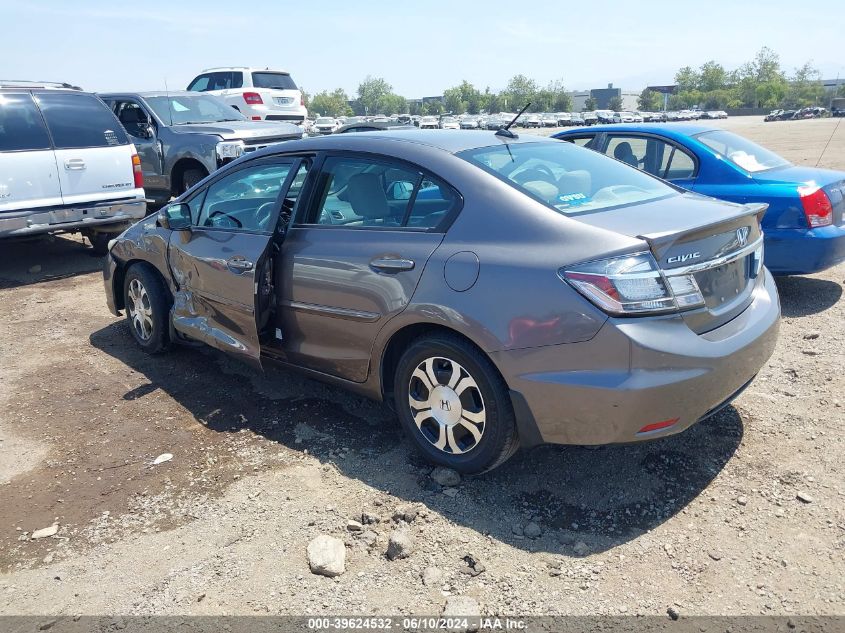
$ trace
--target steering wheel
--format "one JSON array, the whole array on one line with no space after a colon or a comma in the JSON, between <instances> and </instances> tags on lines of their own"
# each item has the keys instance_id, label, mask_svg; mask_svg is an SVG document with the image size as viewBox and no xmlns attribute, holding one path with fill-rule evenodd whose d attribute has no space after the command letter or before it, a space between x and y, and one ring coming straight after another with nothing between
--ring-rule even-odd
<instances>
[{"instance_id":1,"label":"steering wheel","mask_svg":"<svg viewBox=\"0 0 845 633\"><path fill-rule=\"evenodd\" d=\"M555 185L557 184L557 179L549 168L545 165L540 164L520 172L512 179L520 184L532 181L540 180Z\"/></svg>"},{"instance_id":2,"label":"steering wheel","mask_svg":"<svg viewBox=\"0 0 845 633\"><path fill-rule=\"evenodd\" d=\"M234 228L242 228L242 223L237 218L233 217L222 211L213 211L209 216L208 220L213 221L217 217L223 217L228 222L232 223L234 226ZM222 226L216 222L212 222L212 226Z\"/></svg>"},{"instance_id":3,"label":"steering wheel","mask_svg":"<svg viewBox=\"0 0 845 633\"><path fill-rule=\"evenodd\" d=\"M264 231L269 229L269 223L272 217L275 204L275 202L273 201L263 203L259 206L256 212L257 226Z\"/></svg>"}]
</instances>

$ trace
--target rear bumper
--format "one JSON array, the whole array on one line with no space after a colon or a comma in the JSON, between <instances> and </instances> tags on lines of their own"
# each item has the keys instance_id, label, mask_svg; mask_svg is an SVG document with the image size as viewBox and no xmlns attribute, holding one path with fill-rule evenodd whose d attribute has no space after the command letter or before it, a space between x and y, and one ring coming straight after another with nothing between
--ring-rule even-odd
<instances>
[{"instance_id":1,"label":"rear bumper","mask_svg":"<svg viewBox=\"0 0 845 633\"><path fill-rule=\"evenodd\" d=\"M765 263L772 273L778 275L801 274L810 274L824 270L845 261L845 226L828 226L809 230L793 229L774 229L765 231Z\"/></svg>"},{"instance_id":2,"label":"rear bumper","mask_svg":"<svg viewBox=\"0 0 845 633\"><path fill-rule=\"evenodd\" d=\"M744 312L722 327L702 335L694 334L679 316L635 319L609 319L594 338L586 342L496 353L490 355L517 396L514 400L521 431L536 427L536 440L528 442L591 445L643 441L680 432L729 403L756 375L774 351L779 325L780 307L774 281L767 271L763 282L754 292L753 302ZM676 419L670 426L643 433L645 426Z\"/></svg>"},{"instance_id":3,"label":"rear bumper","mask_svg":"<svg viewBox=\"0 0 845 633\"><path fill-rule=\"evenodd\" d=\"M145 217L147 208L145 199L126 199L128 200L111 201L61 207L22 210L0 213L0 238L35 235L56 232L106 229L116 231L121 230L139 219Z\"/></svg>"}]
</instances>

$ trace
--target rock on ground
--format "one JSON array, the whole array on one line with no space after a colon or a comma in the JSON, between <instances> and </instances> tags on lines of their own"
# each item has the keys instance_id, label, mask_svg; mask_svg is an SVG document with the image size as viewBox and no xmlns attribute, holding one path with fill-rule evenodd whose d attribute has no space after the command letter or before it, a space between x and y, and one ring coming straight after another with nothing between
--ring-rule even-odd
<instances>
[{"instance_id":1,"label":"rock on ground","mask_svg":"<svg viewBox=\"0 0 845 633\"><path fill-rule=\"evenodd\" d=\"M386 554L389 560L394 560L409 557L413 549L413 538L410 532L407 528L399 528L391 533Z\"/></svg>"},{"instance_id":2,"label":"rock on ground","mask_svg":"<svg viewBox=\"0 0 845 633\"><path fill-rule=\"evenodd\" d=\"M437 466L431 473L431 478L443 487L453 487L459 484L461 480L460 474L449 468Z\"/></svg>"},{"instance_id":3,"label":"rock on ground","mask_svg":"<svg viewBox=\"0 0 845 633\"><path fill-rule=\"evenodd\" d=\"M319 535L310 542L307 548L308 561L312 573L330 577L339 576L345 572L345 544L339 539L326 535Z\"/></svg>"}]
</instances>

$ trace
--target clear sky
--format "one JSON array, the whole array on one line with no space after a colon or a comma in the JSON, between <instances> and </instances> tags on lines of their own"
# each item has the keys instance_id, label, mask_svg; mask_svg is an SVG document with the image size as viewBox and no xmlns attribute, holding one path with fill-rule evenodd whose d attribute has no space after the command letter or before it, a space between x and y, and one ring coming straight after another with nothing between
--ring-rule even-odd
<instances>
[{"instance_id":1,"label":"clear sky","mask_svg":"<svg viewBox=\"0 0 845 633\"><path fill-rule=\"evenodd\" d=\"M703 0L577 2L559 1L412 2L369 0L365 2L232 0L105 1L95 0L0 0L0 78L69 81L91 91L164 89L182 89L204 67L242 65L288 69L298 84L310 93L342 86L351 96L366 74L385 78L398 94L411 98L436 95L465 78L480 88L503 89L509 77L521 72L543 84L561 78L569 89L600 88L611 82L618 87L638 90L648 84L671 83L676 69L714 59L731 69L750 59L762 45L776 49L787 72L811 59L825 78L845 77L845 54L842 47L845 10L840 0L816 0L810 3L787 0Z\"/></svg>"}]
</instances>

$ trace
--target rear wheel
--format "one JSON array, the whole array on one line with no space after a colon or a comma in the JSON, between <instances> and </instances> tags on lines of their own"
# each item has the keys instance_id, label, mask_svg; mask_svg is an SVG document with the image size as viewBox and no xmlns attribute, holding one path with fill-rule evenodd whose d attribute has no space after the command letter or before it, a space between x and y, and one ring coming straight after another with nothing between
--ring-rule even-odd
<instances>
[{"instance_id":1,"label":"rear wheel","mask_svg":"<svg viewBox=\"0 0 845 633\"><path fill-rule=\"evenodd\" d=\"M418 450L431 462L452 468L463 473L479 473L496 467L508 459L518 447L513 410L505 383L486 356L460 337L446 334L422 337L410 345L397 364L395 376L395 406L404 429Z\"/></svg>"},{"instance_id":2,"label":"rear wheel","mask_svg":"<svg viewBox=\"0 0 845 633\"><path fill-rule=\"evenodd\" d=\"M124 283L124 294L126 317L135 342L147 353L154 354L165 351L169 344L169 326L168 322L170 303L169 294L162 279L152 268L145 264L134 264L126 273Z\"/></svg>"}]
</instances>

